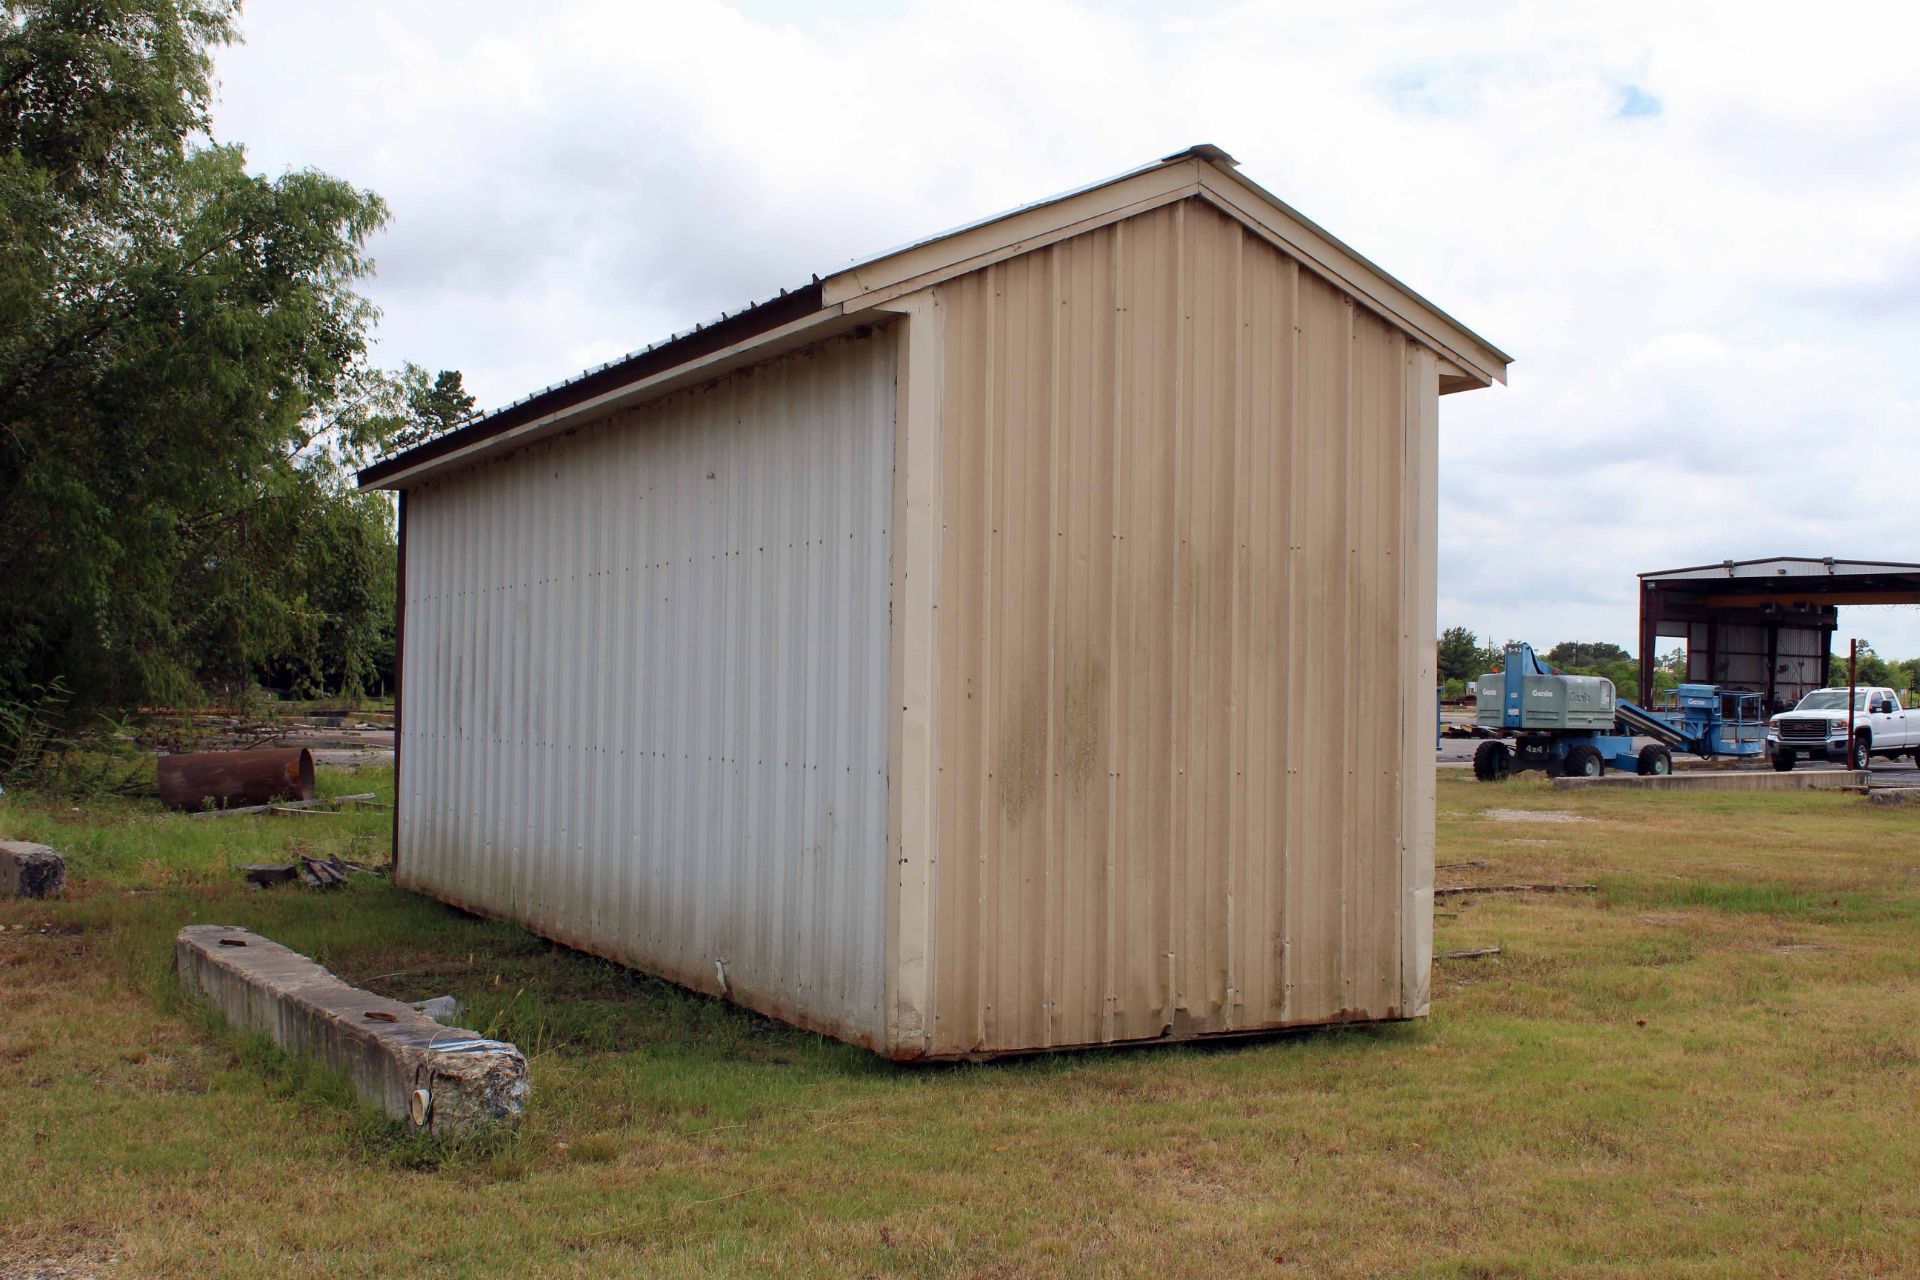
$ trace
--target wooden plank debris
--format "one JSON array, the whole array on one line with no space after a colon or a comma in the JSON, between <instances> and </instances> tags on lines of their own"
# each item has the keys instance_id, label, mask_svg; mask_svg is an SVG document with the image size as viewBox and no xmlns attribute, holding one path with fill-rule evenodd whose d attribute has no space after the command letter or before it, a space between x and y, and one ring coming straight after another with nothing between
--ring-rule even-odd
<instances>
[{"instance_id":1,"label":"wooden plank debris","mask_svg":"<svg viewBox=\"0 0 1920 1280\"><path fill-rule=\"evenodd\" d=\"M356 793L346 796L273 804L266 804L226 809L213 809L194 812L186 815L193 819L221 818L248 814L281 813L322 808L324 806L375 801L378 793Z\"/></svg>"},{"instance_id":2,"label":"wooden plank debris","mask_svg":"<svg viewBox=\"0 0 1920 1280\"><path fill-rule=\"evenodd\" d=\"M291 863L248 866L244 871L245 879L258 890L276 885L296 882L310 888L333 888L345 884L353 874L377 874L372 867L335 857L323 859L301 856Z\"/></svg>"}]
</instances>

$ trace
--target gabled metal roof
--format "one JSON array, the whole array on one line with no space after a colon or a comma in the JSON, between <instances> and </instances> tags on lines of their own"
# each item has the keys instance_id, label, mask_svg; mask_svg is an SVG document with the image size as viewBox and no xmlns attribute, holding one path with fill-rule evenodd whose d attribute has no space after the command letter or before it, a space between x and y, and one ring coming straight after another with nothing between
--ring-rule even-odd
<instances>
[{"instance_id":1,"label":"gabled metal roof","mask_svg":"<svg viewBox=\"0 0 1920 1280\"><path fill-rule=\"evenodd\" d=\"M665 372L821 310L821 286L817 278L812 282L687 329L526 396L408 450L379 461L357 473L357 483L361 489L380 487L390 478L461 451L473 445L653 375Z\"/></svg>"},{"instance_id":2,"label":"gabled metal roof","mask_svg":"<svg viewBox=\"0 0 1920 1280\"><path fill-rule=\"evenodd\" d=\"M379 461L357 473L360 488L378 487L384 480L575 403L594 398L597 394L750 338L822 308L821 276L815 272L807 284L780 290L776 297L750 302L735 311L666 336L639 349L531 393L411 449ZM832 274L847 271L1013 217L1019 213L1070 198L1188 158L1207 158L1231 165L1237 163L1219 147L1205 144L1082 186L1000 212L853 261Z\"/></svg>"},{"instance_id":3,"label":"gabled metal roof","mask_svg":"<svg viewBox=\"0 0 1920 1280\"><path fill-rule=\"evenodd\" d=\"M685 330L524 397L413 448L377 462L357 473L360 488L402 487L417 476L556 428L569 419L608 412L651 394L661 381L684 382L675 370L703 368L722 358L736 362L750 351L816 325L815 334L831 333L838 318L877 308L898 289L869 289L861 277L869 269L925 260L931 246L964 245L971 254L983 230L1007 223L1008 230L985 256L1022 250L1035 211L1072 204L1107 188L1118 188L1175 166L1192 164L1197 176L1179 194L1209 199L1231 216L1260 227L1290 253L1447 357L1442 392L1503 381L1511 359L1239 172L1234 158L1216 145L1200 144L1122 173L857 260L829 274ZM938 268L964 272L984 255L956 253L955 260Z\"/></svg>"}]
</instances>

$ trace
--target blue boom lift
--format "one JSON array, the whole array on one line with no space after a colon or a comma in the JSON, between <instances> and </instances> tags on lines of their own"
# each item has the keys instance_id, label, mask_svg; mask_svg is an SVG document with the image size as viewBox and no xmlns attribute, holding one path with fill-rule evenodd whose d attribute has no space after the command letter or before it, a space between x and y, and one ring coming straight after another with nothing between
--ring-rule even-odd
<instances>
[{"instance_id":1,"label":"blue boom lift","mask_svg":"<svg viewBox=\"0 0 1920 1280\"><path fill-rule=\"evenodd\" d=\"M1543 769L1551 776L1600 776L1608 766L1654 776L1670 774L1675 749L1707 757L1757 757L1765 751L1765 729L1760 694L1701 684L1678 685L1675 716L1658 715L1616 698L1613 683L1603 677L1562 674L1538 658L1529 644L1508 644L1503 671L1480 677L1476 684L1476 725L1502 734L1479 745L1473 771L1481 781L1498 781L1523 770ZM1635 753L1634 736L1655 739Z\"/></svg>"}]
</instances>

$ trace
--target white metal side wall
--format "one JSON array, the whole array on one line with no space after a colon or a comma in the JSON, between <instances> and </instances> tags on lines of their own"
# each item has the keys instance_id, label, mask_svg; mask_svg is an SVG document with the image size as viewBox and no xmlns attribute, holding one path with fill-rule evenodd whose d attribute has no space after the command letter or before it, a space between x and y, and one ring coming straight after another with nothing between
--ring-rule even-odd
<instances>
[{"instance_id":1,"label":"white metal side wall","mask_svg":"<svg viewBox=\"0 0 1920 1280\"><path fill-rule=\"evenodd\" d=\"M513 918L548 936L804 1024L871 1044L882 1038L893 380L892 343L886 332L832 341L408 493L399 881L477 911Z\"/></svg>"}]
</instances>

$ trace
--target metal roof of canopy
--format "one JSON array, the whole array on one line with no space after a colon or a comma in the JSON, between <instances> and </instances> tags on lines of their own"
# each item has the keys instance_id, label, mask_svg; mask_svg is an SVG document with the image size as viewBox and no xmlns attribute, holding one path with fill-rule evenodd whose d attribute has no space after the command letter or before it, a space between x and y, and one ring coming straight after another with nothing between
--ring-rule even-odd
<instances>
[{"instance_id":1,"label":"metal roof of canopy","mask_svg":"<svg viewBox=\"0 0 1920 1280\"><path fill-rule=\"evenodd\" d=\"M1788 605L1804 600L1824 605L1920 603L1920 563L1847 560L1831 557L1773 557L1649 572L1638 575L1646 590L1709 595L1720 605Z\"/></svg>"},{"instance_id":2,"label":"metal roof of canopy","mask_svg":"<svg viewBox=\"0 0 1920 1280\"><path fill-rule=\"evenodd\" d=\"M358 472L360 488L402 488L434 472L514 447L581 421L634 405L751 362L881 319L879 305L949 278L1180 199L1202 199L1245 225L1440 356L1442 394L1504 382L1511 358L1238 171L1238 161L1217 146L1200 144L1129 171L886 251L692 328L537 392Z\"/></svg>"}]
</instances>

